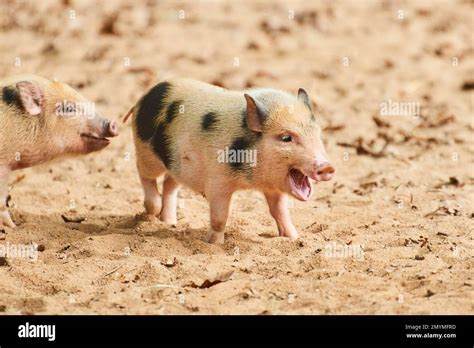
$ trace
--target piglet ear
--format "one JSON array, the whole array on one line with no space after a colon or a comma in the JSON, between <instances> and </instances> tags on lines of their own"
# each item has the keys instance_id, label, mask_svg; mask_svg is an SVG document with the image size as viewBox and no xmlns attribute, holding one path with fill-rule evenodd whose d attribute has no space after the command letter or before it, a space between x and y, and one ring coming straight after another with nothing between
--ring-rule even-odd
<instances>
[{"instance_id":1,"label":"piglet ear","mask_svg":"<svg viewBox=\"0 0 474 348\"><path fill-rule=\"evenodd\" d=\"M298 93L298 97L297 95L298 100L302 101L309 109L310 110L312 111L311 102L310 98L309 98L308 94L305 89L301 88L299 88Z\"/></svg>"},{"instance_id":2,"label":"piglet ear","mask_svg":"<svg viewBox=\"0 0 474 348\"><path fill-rule=\"evenodd\" d=\"M42 111L43 95L38 85L32 82L28 81L21 81L16 84L16 87L19 93L22 104L25 109L30 115L35 116L39 115Z\"/></svg>"},{"instance_id":3,"label":"piglet ear","mask_svg":"<svg viewBox=\"0 0 474 348\"><path fill-rule=\"evenodd\" d=\"M247 106L246 119L247 125L252 131L259 132L263 132L263 126L268 116L267 112L264 106L259 102L249 95L248 94L244 94L246 100Z\"/></svg>"}]
</instances>

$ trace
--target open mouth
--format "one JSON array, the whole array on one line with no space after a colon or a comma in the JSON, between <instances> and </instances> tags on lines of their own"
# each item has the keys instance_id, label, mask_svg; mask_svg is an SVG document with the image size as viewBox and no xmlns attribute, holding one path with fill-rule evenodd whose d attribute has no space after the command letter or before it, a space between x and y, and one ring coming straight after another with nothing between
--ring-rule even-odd
<instances>
[{"instance_id":1,"label":"open mouth","mask_svg":"<svg viewBox=\"0 0 474 348\"><path fill-rule=\"evenodd\" d=\"M307 201L310 196L312 191L312 187L308 177L304 173L297 169L291 168L288 174L288 179L290 186L292 194L298 199L302 201Z\"/></svg>"}]
</instances>

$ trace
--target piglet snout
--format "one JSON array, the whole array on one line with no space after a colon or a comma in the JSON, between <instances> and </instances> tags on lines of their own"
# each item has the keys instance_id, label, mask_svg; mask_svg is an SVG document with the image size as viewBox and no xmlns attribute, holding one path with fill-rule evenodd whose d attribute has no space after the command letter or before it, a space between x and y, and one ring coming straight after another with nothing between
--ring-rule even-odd
<instances>
[{"instance_id":1,"label":"piglet snout","mask_svg":"<svg viewBox=\"0 0 474 348\"><path fill-rule=\"evenodd\" d=\"M117 122L113 121L109 122L106 122L104 126L104 136L107 137L114 137L118 135L118 127Z\"/></svg>"},{"instance_id":2,"label":"piglet snout","mask_svg":"<svg viewBox=\"0 0 474 348\"><path fill-rule=\"evenodd\" d=\"M316 167L313 174L316 181L327 181L331 180L334 175L335 169L329 162L326 162L319 165L316 165Z\"/></svg>"}]
</instances>

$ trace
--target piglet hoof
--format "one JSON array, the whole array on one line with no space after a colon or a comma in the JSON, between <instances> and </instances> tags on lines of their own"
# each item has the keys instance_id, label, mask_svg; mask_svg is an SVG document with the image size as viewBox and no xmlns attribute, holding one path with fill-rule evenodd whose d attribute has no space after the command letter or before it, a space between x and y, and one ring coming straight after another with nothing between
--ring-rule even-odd
<instances>
[{"instance_id":1,"label":"piglet hoof","mask_svg":"<svg viewBox=\"0 0 474 348\"><path fill-rule=\"evenodd\" d=\"M299 237L298 233L294 233L296 234L292 234L288 236L286 236L292 240L296 240L300 238Z\"/></svg>"},{"instance_id":2,"label":"piglet hoof","mask_svg":"<svg viewBox=\"0 0 474 348\"><path fill-rule=\"evenodd\" d=\"M213 244L220 245L224 243L224 232L217 232L211 229L209 229L206 239L206 242Z\"/></svg>"},{"instance_id":3,"label":"piglet hoof","mask_svg":"<svg viewBox=\"0 0 474 348\"><path fill-rule=\"evenodd\" d=\"M290 229L292 228L283 231L280 231L279 236L284 237L290 238L291 240L295 240L299 238L298 232L294 228Z\"/></svg>"},{"instance_id":4,"label":"piglet hoof","mask_svg":"<svg viewBox=\"0 0 474 348\"><path fill-rule=\"evenodd\" d=\"M11 228L15 228L16 226L14 222L12 220L8 211L4 211L0 212L0 226L4 225Z\"/></svg>"},{"instance_id":5,"label":"piglet hoof","mask_svg":"<svg viewBox=\"0 0 474 348\"><path fill-rule=\"evenodd\" d=\"M155 200L146 200L144 203L145 209L148 215L154 216L158 216L160 214L161 208L161 201L157 199Z\"/></svg>"},{"instance_id":6,"label":"piglet hoof","mask_svg":"<svg viewBox=\"0 0 474 348\"><path fill-rule=\"evenodd\" d=\"M160 216L160 220L174 227L176 227L177 223L177 218L175 217L164 216L162 213Z\"/></svg>"},{"instance_id":7,"label":"piglet hoof","mask_svg":"<svg viewBox=\"0 0 474 348\"><path fill-rule=\"evenodd\" d=\"M158 221L158 218L154 215L146 213L142 213L140 217L141 220L144 221L155 223Z\"/></svg>"}]
</instances>

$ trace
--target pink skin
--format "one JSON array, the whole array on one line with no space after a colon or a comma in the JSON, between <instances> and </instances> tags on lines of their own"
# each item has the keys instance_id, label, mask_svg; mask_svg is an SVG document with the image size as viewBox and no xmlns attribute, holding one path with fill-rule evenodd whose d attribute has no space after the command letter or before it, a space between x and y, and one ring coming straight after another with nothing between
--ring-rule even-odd
<instances>
[{"instance_id":1,"label":"pink skin","mask_svg":"<svg viewBox=\"0 0 474 348\"><path fill-rule=\"evenodd\" d=\"M308 162L306 166L297 169L301 173L294 173L294 171L290 171L290 175L288 175L288 181L290 189L290 193L296 198L301 201L306 201L310 198L312 191L312 186L309 180L309 177L317 182L331 180L334 175L335 169L329 162L326 155L324 151L318 151L313 161ZM294 178L302 175L306 176L302 180L303 185L297 185Z\"/></svg>"},{"instance_id":2,"label":"pink skin","mask_svg":"<svg viewBox=\"0 0 474 348\"><path fill-rule=\"evenodd\" d=\"M170 175L166 175L163 185L163 190L162 207L160 216L160 220L169 224L173 225L177 225L177 204L178 194L180 186Z\"/></svg>"},{"instance_id":3,"label":"pink skin","mask_svg":"<svg viewBox=\"0 0 474 348\"><path fill-rule=\"evenodd\" d=\"M207 234L206 241L213 244L223 244L224 240L224 231L228 218L232 195L236 188L230 183L228 178L224 176L220 177L214 178L208 183L206 190L206 197L210 204L210 227Z\"/></svg>"},{"instance_id":4,"label":"pink skin","mask_svg":"<svg viewBox=\"0 0 474 348\"><path fill-rule=\"evenodd\" d=\"M270 212L271 216L275 219L279 232L279 236L286 237L293 239L298 239L298 233L295 227L292 222L287 206L287 195L279 193L271 192L273 193L265 193L265 195Z\"/></svg>"},{"instance_id":5,"label":"pink skin","mask_svg":"<svg viewBox=\"0 0 474 348\"><path fill-rule=\"evenodd\" d=\"M48 95L43 92L35 82L23 81L16 84L20 96L27 115L33 118L27 126L35 130L28 139L24 139L14 146L15 151L21 155L17 161L14 154L5 156L7 163L0 163L0 226L4 225L12 228L16 227L6 207L6 201L8 194L8 176L11 171L29 167L46 162L61 155L72 154L84 154L100 150L110 143L109 137L114 137L118 135L118 127L116 122L111 122L96 115L92 117L86 115L76 116L69 118L59 114L55 113L55 109L50 106L55 105L54 100L47 100ZM48 122L44 122L48 126L36 126L38 118L44 118ZM32 142L36 146L31 146Z\"/></svg>"},{"instance_id":6,"label":"pink skin","mask_svg":"<svg viewBox=\"0 0 474 348\"><path fill-rule=\"evenodd\" d=\"M335 168L330 164L324 151L318 151L315 156L315 159L313 163L313 170L311 178L317 181L327 181L331 180L335 172Z\"/></svg>"},{"instance_id":7,"label":"pink skin","mask_svg":"<svg viewBox=\"0 0 474 348\"><path fill-rule=\"evenodd\" d=\"M140 181L141 181L145 197L144 204L147 213L151 216L158 216L162 208L162 198L158 191L156 183L156 178L150 179L140 176Z\"/></svg>"},{"instance_id":8,"label":"pink skin","mask_svg":"<svg viewBox=\"0 0 474 348\"><path fill-rule=\"evenodd\" d=\"M106 147L110 142L109 137L114 137L118 135L118 124L114 121L108 121L99 116L95 115L92 119L86 119L82 122L83 124L79 132L81 141L78 145L77 150L80 153L88 153L98 151Z\"/></svg>"}]
</instances>

